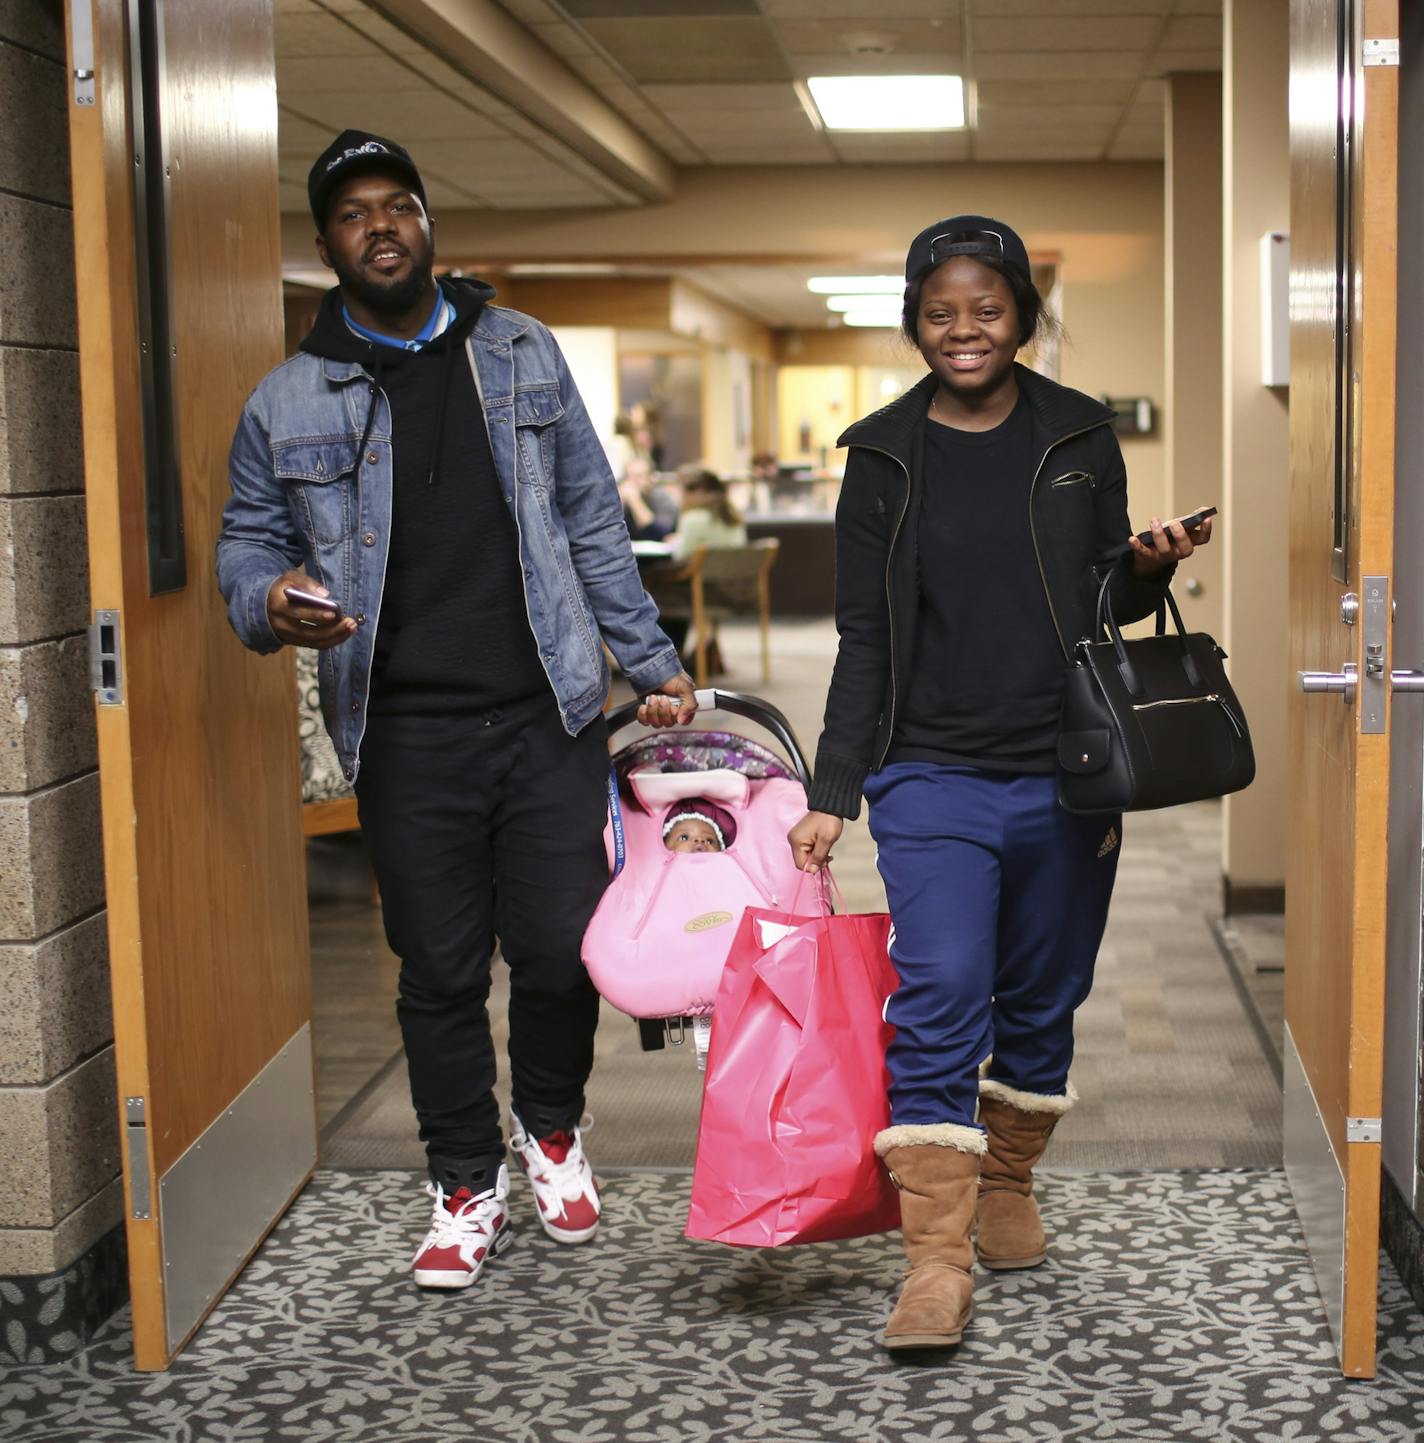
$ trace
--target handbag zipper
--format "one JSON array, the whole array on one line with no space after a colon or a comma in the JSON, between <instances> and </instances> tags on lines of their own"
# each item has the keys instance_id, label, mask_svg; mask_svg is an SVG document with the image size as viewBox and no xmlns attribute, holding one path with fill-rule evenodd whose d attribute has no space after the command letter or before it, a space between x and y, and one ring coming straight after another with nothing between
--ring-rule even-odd
<instances>
[{"instance_id":1,"label":"handbag zipper","mask_svg":"<svg viewBox=\"0 0 1424 1443\"><path fill-rule=\"evenodd\" d=\"M1202 703L1213 703L1220 707L1225 714L1238 738L1242 738L1244 734L1243 727L1227 702L1220 694L1213 693L1197 697L1161 699L1142 703L1132 703L1133 712L1153 710L1166 707L1172 707Z\"/></svg>"}]
</instances>

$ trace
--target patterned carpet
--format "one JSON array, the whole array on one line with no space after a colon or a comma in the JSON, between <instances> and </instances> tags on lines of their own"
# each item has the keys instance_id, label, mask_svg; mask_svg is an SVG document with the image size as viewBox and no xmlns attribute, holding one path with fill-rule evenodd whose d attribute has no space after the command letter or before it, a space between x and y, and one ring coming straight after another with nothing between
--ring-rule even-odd
<instances>
[{"instance_id":1,"label":"patterned carpet","mask_svg":"<svg viewBox=\"0 0 1424 1443\"><path fill-rule=\"evenodd\" d=\"M901 1264L891 1237L771 1253L740 1252L682 1240L687 1178L628 1173L608 1179L608 1224L593 1246L561 1250L528 1225L472 1293L445 1298L415 1292L402 1271L428 1206L410 1174L321 1172L181 1359L167 1375L134 1374L124 1313L86 1353L59 1367L12 1369L0 1379L0 1438L35 1443L395 1443L401 1440L477 1440L483 1443L1051 1443L1055 1440L1233 1443L1364 1443L1418 1439L1424 1410L1424 1322L1384 1263L1378 1377L1372 1384L1341 1382L1282 1174L1269 1171L1055 1174L1045 1179L1045 1209L1056 1236L1050 1265L1030 1273L979 1274L975 1321L956 1355L918 1364L890 1361L875 1340ZM520 1191L515 1223L530 1207Z\"/></svg>"}]
</instances>

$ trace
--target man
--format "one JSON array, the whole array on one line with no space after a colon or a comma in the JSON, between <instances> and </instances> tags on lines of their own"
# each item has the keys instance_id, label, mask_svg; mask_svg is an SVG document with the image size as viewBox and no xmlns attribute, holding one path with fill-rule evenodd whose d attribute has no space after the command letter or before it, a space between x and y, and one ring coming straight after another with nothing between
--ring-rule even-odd
<instances>
[{"instance_id":1,"label":"man","mask_svg":"<svg viewBox=\"0 0 1424 1443\"><path fill-rule=\"evenodd\" d=\"M433 229L419 172L402 146L365 132L346 131L316 160L307 182L319 257L338 277L299 353L262 380L245 407L234 440L217 567L231 622L244 644L262 653L289 644L319 648L323 715L357 802L380 889L389 943L402 962L397 1007L434 1200L432 1227L414 1257L414 1282L432 1288L464 1288L512 1238L487 1001L494 938L510 968L511 1150L532 1185L539 1223L555 1242L583 1243L597 1231L601 1202L579 1129L599 1003L580 960L581 936L606 883L606 642L645 701L639 716L653 726L692 719L696 697L638 579L615 482L556 342L537 320L490 304L492 288L471 280L433 277Z\"/></svg>"}]
</instances>

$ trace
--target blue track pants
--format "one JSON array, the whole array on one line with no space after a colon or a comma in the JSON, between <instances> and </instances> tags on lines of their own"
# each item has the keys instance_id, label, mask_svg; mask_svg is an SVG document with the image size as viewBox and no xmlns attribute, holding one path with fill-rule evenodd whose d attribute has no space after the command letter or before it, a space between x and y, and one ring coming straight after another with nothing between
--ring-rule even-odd
<instances>
[{"instance_id":1,"label":"blue track pants","mask_svg":"<svg viewBox=\"0 0 1424 1443\"><path fill-rule=\"evenodd\" d=\"M992 1053L990 1077L1013 1088L1042 1095L1063 1095L1073 1052L1073 1012L1089 994L1119 857L1120 817L1072 815L1057 805L1055 778L995 773L939 763L897 762L868 777L864 788L894 929L890 955L901 981L886 1010L896 1034L886 1057L891 1078L892 1124L975 1124L979 1064Z\"/></svg>"}]
</instances>

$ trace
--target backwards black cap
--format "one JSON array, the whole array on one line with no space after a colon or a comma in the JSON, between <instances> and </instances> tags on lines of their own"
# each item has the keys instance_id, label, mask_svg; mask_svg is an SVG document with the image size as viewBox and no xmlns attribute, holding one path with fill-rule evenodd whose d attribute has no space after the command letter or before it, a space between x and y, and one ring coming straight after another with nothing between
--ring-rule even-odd
<instances>
[{"instance_id":1,"label":"backwards black cap","mask_svg":"<svg viewBox=\"0 0 1424 1443\"><path fill-rule=\"evenodd\" d=\"M356 172L377 170L397 175L426 206L426 196L420 175L408 151L397 143L365 131L348 129L335 139L313 164L308 177L309 204L318 228L324 227L329 201L337 186Z\"/></svg>"},{"instance_id":2,"label":"backwards black cap","mask_svg":"<svg viewBox=\"0 0 1424 1443\"><path fill-rule=\"evenodd\" d=\"M906 261L906 281L912 281L922 270L961 255L977 258L999 258L1031 282L1032 276L1027 250L1019 235L1001 221L979 215L960 215L945 219L923 230L910 245Z\"/></svg>"}]
</instances>

